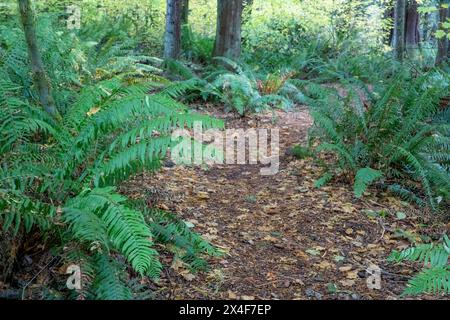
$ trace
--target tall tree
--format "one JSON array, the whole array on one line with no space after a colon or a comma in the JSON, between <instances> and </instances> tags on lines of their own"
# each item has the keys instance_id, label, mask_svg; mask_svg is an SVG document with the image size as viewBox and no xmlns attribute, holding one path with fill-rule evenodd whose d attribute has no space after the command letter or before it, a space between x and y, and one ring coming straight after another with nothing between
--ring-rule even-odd
<instances>
[{"instance_id":1,"label":"tall tree","mask_svg":"<svg viewBox=\"0 0 450 320\"><path fill-rule=\"evenodd\" d=\"M60 116L55 104L52 94L52 88L43 63L42 56L39 50L36 32L34 12L33 11L29 0L18 0L19 9L21 21L23 28L33 76L33 82L37 89L40 103L46 112L50 114L54 118L59 120Z\"/></svg>"},{"instance_id":2,"label":"tall tree","mask_svg":"<svg viewBox=\"0 0 450 320\"><path fill-rule=\"evenodd\" d=\"M175 59L179 56L181 49L181 22L182 0L167 0L166 15L166 25L164 39L164 58L170 58Z\"/></svg>"},{"instance_id":3,"label":"tall tree","mask_svg":"<svg viewBox=\"0 0 450 320\"><path fill-rule=\"evenodd\" d=\"M439 65L446 61L450 56L450 47L448 39L446 36L439 38L438 40L438 50L436 58L436 64ZM450 8L446 8L443 6L445 1L446 0L441 0L440 2L439 15L439 27L442 27L442 24L446 22L448 17L450 16Z\"/></svg>"},{"instance_id":4,"label":"tall tree","mask_svg":"<svg viewBox=\"0 0 450 320\"><path fill-rule=\"evenodd\" d=\"M420 24L418 8L418 4L416 0L410 0L407 7L406 16L406 28L405 35L406 49L409 51L416 49L418 47L420 40L420 30L419 28Z\"/></svg>"},{"instance_id":5,"label":"tall tree","mask_svg":"<svg viewBox=\"0 0 450 320\"><path fill-rule=\"evenodd\" d=\"M218 0L217 5L217 28L213 56L222 56L234 59L239 58L241 51L241 29L243 5L242 0Z\"/></svg>"},{"instance_id":6,"label":"tall tree","mask_svg":"<svg viewBox=\"0 0 450 320\"><path fill-rule=\"evenodd\" d=\"M396 0L394 14L394 40L395 54L397 59L403 60L404 56L405 48L405 31L406 21L405 23L406 17L406 5L405 0Z\"/></svg>"}]
</instances>

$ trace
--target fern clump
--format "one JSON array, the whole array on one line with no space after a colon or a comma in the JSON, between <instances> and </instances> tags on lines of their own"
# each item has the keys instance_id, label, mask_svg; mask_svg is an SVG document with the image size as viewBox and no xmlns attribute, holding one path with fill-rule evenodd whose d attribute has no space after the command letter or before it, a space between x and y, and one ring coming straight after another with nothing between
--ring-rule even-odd
<instances>
[{"instance_id":1,"label":"fern clump","mask_svg":"<svg viewBox=\"0 0 450 320\"><path fill-rule=\"evenodd\" d=\"M187 100L202 99L224 104L227 111L234 111L242 116L272 108L276 108L287 109L293 106L294 102L298 102L300 94L299 90L293 85L288 82L290 74L280 75L274 74L267 76L265 80L261 80L252 70L224 57L217 57L213 59L218 63L213 68L205 69L202 75L198 75L185 65L179 61L166 61L167 69L173 74L175 74L182 79L166 89L170 96L178 98L182 97Z\"/></svg>"},{"instance_id":2,"label":"fern clump","mask_svg":"<svg viewBox=\"0 0 450 320\"><path fill-rule=\"evenodd\" d=\"M217 254L216 250L190 230L181 228L177 219L136 206L133 201L117 192L116 188L122 181L141 172L157 170L172 144L171 135L174 129L192 128L195 122L201 122L204 128L223 127L222 123L208 117L194 114L182 104L175 100L170 80L164 79L158 65L161 61L148 57L136 55L121 56L117 46L111 43L93 53L86 49L88 67L67 82L68 94L57 98L62 120L56 121L43 111L36 101L28 66L24 55L18 70L24 69L17 75L11 62L18 57L17 52L25 51L23 40L8 47L0 58L0 105L2 112L0 116L1 140L0 156L2 160L0 170L0 222L3 232L31 232L38 228L45 234L59 234L56 253L81 266L83 289L79 294L87 298L110 299L132 298L133 291L128 285L127 273L131 272L154 279L159 277L161 265L154 241L165 243L178 239L174 245L180 247L177 253L195 268L204 266L201 254ZM57 72L50 63L50 74ZM24 90L32 93L27 97L22 95ZM55 82L55 92L59 84Z\"/></svg>"},{"instance_id":3,"label":"fern clump","mask_svg":"<svg viewBox=\"0 0 450 320\"><path fill-rule=\"evenodd\" d=\"M414 77L404 70L393 79L379 82L370 87L358 79L341 79L337 89L324 87L304 80L295 82L306 94L305 102L310 105L314 125L310 132L310 143L315 146L316 153L326 152L336 154L336 162L329 166L324 176L319 180L318 185L322 185L338 175L354 176L354 190L357 197L362 196L368 186L377 182L390 190L399 194L406 199L410 199L422 204L424 199L434 208L448 201L450 180L448 149L449 133L449 108L440 108L440 101L450 94L448 86L435 84L437 77L449 83L450 79L437 69Z\"/></svg>"},{"instance_id":4,"label":"fern clump","mask_svg":"<svg viewBox=\"0 0 450 320\"><path fill-rule=\"evenodd\" d=\"M274 107L286 109L292 106L292 101L281 94L281 92L285 79L282 78L278 81L274 81L273 78L269 78L264 82L260 81L253 72L245 69L236 63L226 58L214 58L220 63L228 68L219 69L208 76L210 82L205 91L210 95L214 97L224 104L228 108L236 111L242 116L248 113L259 112L270 107Z\"/></svg>"},{"instance_id":5,"label":"fern clump","mask_svg":"<svg viewBox=\"0 0 450 320\"><path fill-rule=\"evenodd\" d=\"M400 251L395 251L389 256L389 261L397 263L405 261L419 262L423 264L424 266L423 270L412 278L408 283L407 287L404 291L403 295L408 296L412 296L424 293L450 295L450 266L449 262L450 254L450 240L447 235L444 235L442 243L436 244L423 244Z\"/></svg>"}]
</instances>

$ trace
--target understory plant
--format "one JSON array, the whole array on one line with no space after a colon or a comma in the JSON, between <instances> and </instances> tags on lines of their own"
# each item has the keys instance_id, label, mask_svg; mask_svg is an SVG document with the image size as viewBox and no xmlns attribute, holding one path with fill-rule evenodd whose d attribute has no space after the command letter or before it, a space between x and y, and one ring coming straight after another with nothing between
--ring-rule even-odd
<instances>
[{"instance_id":1,"label":"understory plant","mask_svg":"<svg viewBox=\"0 0 450 320\"><path fill-rule=\"evenodd\" d=\"M196 120L206 128L221 127L222 123L208 117L194 114L186 107L171 97L170 81L162 77L157 66L150 65L157 60L143 56L120 56L121 51L111 40L96 44L96 50L78 48L79 60L93 62L83 64L84 68L78 70L76 60L66 72L49 63L49 74L59 74L53 81L55 92L61 87L57 79L65 79L66 95L55 95L62 120L54 120L38 104L26 56L26 46L23 40L6 42L0 57L0 129L2 133L0 140L0 224L3 234L29 234L36 231L50 239L55 254L64 258L65 262L80 265L82 274L82 289L71 293L77 299L127 299L133 296L133 287L129 282L136 276L157 279L162 268L155 242L162 244L193 269L205 266L204 254L218 254L218 251L188 228L183 221L168 213L152 210L118 192L120 182L138 173L157 170L172 144L171 133L178 128L190 128ZM64 53L49 45L57 62ZM48 62L49 52L45 49L44 58Z\"/></svg>"},{"instance_id":2,"label":"understory plant","mask_svg":"<svg viewBox=\"0 0 450 320\"><path fill-rule=\"evenodd\" d=\"M389 261L397 263L406 261L419 262L423 264L423 269L411 279L409 281L406 288L403 293L404 296L413 296L425 293L439 295L437 294L450 295L450 266L449 262L450 254L450 240L448 236L444 234L442 241L438 243L423 244L400 251L395 251L389 256Z\"/></svg>"},{"instance_id":3,"label":"understory plant","mask_svg":"<svg viewBox=\"0 0 450 320\"><path fill-rule=\"evenodd\" d=\"M333 153L336 160L329 163L326 173L315 183L318 188L338 176L346 176L353 182L355 196L361 197L369 185L376 183L398 194L404 198L422 204L428 203L433 208L448 203L450 180L449 166L450 114L445 98L450 95L449 76L438 69L414 76L406 69L393 78L367 85L358 79L352 78L342 78L336 86L325 86L305 81L296 81L306 95L306 102L310 107L314 123L310 133L310 142L317 153Z\"/></svg>"},{"instance_id":4,"label":"understory plant","mask_svg":"<svg viewBox=\"0 0 450 320\"><path fill-rule=\"evenodd\" d=\"M236 111L239 115L244 116L250 113L258 112L272 108L277 108L286 109L292 107L299 92L295 86L289 84L289 74L270 74L263 77L259 76L248 67L243 66L227 58L221 57L216 57L214 66L204 69L200 75L196 74L182 62L178 61L166 61L172 74L178 74L181 79L170 87L174 94L173 97L181 97L193 99L198 98L223 104L228 111Z\"/></svg>"}]
</instances>

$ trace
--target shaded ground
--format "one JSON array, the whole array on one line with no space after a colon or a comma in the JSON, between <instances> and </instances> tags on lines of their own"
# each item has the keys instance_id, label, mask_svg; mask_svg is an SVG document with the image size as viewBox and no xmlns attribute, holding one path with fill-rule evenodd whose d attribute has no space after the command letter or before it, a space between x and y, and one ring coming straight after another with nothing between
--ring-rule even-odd
<instances>
[{"instance_id":1,"label":"shaded ground","mask_svg":"<svg viewBox=\"0 0 450 320\"><path fill-rule=\"evenodd\" d=\"M311 120L306 110L297 110L289 113L277 112L243 119L224 114L213 114L225 119L228 128L276 127L280 129L281 166L279 174L272 176L260 176L260 165L217 165L209 168L191 167L179 167L167 168L153 176L146 175L138 177L122 188L129 193L140 195L143 190L152 190L157 197L156 205L163 209L173 212L194 225L194 229L227 253L223 257L211 260L211 271L193 275L177 268L167 268L158 286L158 293L161 299L375 299L397 299L415 268L388 264L386 259L392 249L409 246L412 241L420 240L418 225L424 222L430 224L423 216L421 221L410 206L387 194L371 192L361 200L354 198L350 185L338 182L318 190L313 187L313 183L320 175L322 169L313 165L311 159L297 160L285 155L285 151L294 144L305 142ZM381 268L381 290L368 289L366 268L374 264ZM372 217L374 211L385 210L387 217ZM406 218L398 219L397 212L406 213Z\"/></svg>"}]
</instances>

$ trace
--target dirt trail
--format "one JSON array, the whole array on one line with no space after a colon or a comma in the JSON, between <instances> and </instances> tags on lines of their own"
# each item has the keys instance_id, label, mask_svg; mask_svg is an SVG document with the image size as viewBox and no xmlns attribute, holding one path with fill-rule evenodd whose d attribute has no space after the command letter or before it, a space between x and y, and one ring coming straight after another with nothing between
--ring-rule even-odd
<instances>
[{"instance_id":1,"label":"dirt trail","mask_svg":"<svg viewBox=\"0 0 450 320\"><path fill-rule=\"evenodd\" d=\"M317 190L312 184L320 175L321 169L313 165L311 159L298 160L285 156L285 151L294 144L305 142L311 120L306 110L298 110L290 112L277 112L275 117L270 113L250 119L226 118L226 114L213 114L226 119L227 127L241 128L256 127L267 128L276 127L280 129L281 164L279 173L273 176L260 176L260 165L224 165L207 168L174 167L164 169L155 175L138 177L126 186L128 192L137 193L146 188L158 189L161 196L156 205L175 213L193 224L196 231L227 252L225 256L211 260L211 271L187 277L168 267L159 285L158 291L162 298L183 299L356 299L397 298L413 270L390 265L385 260L392 249L410 244L399 235L397 229L413 233L418 223L417 218L407 205L388 195L369 194L361 200L355 199L350 186L336 184ZM366 268L373 264L381 267L381 290L368 289ZM368 218L367 210L382 210L391 212L402 211L407 213L407 219L397 220L394 213L385 219Z\"/></svg>"}]
</instances>

